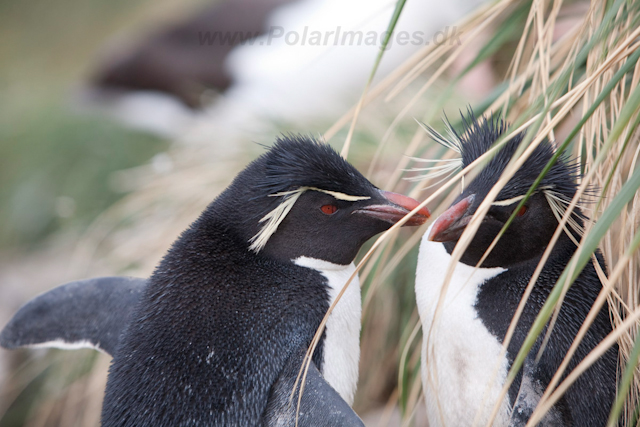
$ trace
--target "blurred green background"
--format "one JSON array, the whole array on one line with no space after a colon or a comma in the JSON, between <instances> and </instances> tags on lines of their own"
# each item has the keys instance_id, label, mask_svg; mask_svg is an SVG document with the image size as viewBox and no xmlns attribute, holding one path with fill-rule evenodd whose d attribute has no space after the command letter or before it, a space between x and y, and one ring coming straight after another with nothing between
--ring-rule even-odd
<instances>
[{"instance_id":1,"label":"blurred green background","mask_svg":"<svg viewBox=\"0 0 640 427\"><path fill-rule=\"evenodd\" d=\"M83 227L122 195L108 183L112 172L148 162L150 158L168 147L168 141L160 137L128 129L103 115L81 112L76 100L82 83L88 79L99 54L113 37L130 38L132 43L147 32L150 23L187 13L199 3L193 0L182 1L120 0L32 0L28 1L0 0L0 250L14 252L19 248L32 248L46 236L63 227Z\"/></svg>"},{"instance_id":2,"label":"blurred green background","mask_svg":"<svg viewBox=\"0 0 640 427\"><path fill-rule=\"evenodd\" d=\"M126 194L113 185L113 172L148 163L153 156L170 148L168 139L128 128L106 115L86 110L79 101L80 93L91 76L100 56L115 36L134 43L149 32L155 22L190 12L198 1L104 0L0 0L0 264L3 269L2 307L16 305L6 276L18 275L26 268L41 268L44 275L51 267L37 252L46 245L47 238L57 234L81 235L96 217ZM79 352L49 352L43 364L42 354L30 354L27 350L2 354L9 363L6 380L18 381L23 377L28 385L14 394L13 386L0 391L0 426L23 426L31 410L41 404L43 396L55 395L93 367L97 352L84 350ZM27 264L16 268L17 272L7 272L18 260ZM99 414L100 408L84 404L88 411ZM22 288L34 285L26 281Z\"/></svg>"}]
</instances>

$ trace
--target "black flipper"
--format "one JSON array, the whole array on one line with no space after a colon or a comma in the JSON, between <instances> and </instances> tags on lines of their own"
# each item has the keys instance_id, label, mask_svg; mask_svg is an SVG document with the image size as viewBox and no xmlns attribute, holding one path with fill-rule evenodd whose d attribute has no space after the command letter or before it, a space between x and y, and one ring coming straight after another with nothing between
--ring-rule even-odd
<instances>
[{"instance_id":1,"label":"black flipper","mask_svg":"<svg viewBox=\"0 0 640 427\"><path fill-rule=\"evenodd\" d=\"M88 347L97 349L112 355L116 349L120 335L127 323L129 315L137 303L146 283L146 279L126 277L102 277L68 283L38 296L25 304L13 317L0 334L0 346L11 349L25 346L38 347L50 347L72 349Z\"/></svg>"},{"instance_id":2,"label":"black flipper","mask_svg":"<svg viewBox=\"0 0 640 427\"><path fill-rule=\"evenodd\" d=\"M310 364L302 396L298 418L298 427L308 427L312 426L325 427L351 426L364 427L363 422L353 410L325 380L314 363ZM295 427L299 388L299 386L292 401L291 394L304 357L304 352L291 356L276 383L272 386L266 411L263 420L263 427Z\"/></svg>"}]
</instances>

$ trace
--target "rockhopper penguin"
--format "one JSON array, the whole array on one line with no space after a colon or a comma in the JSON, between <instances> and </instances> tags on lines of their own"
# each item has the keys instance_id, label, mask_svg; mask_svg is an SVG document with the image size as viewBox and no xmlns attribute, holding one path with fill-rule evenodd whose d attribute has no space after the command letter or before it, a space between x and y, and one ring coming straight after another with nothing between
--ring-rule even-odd
<instances>
[{"instance_id":1,"label":"rockhopper penguin","mask_svg":"<svg viewBox=\"0 0 640 427\"><path fill-rule=\"evenodd\" d=\"M577 168L564 159L557 162L542 181L536 192L516 214L515 219L479 268L474 268L554 153L552 145L547 141L543 141L497 196L470 244L456 265L437 317L434 317L453 250L470 219L499 178L525 135L521 133L505 145L456 199L450 208L438 217L421 242L417 269L416 296L423 329L422 376L430 427L486 425L514 359L535 318L576 248L571 238L579 238L577 230L583 223L583 213L578 209L553 249L532 291L504 358L500 358L502 342L526 287L559 223L556 214L575 196ZM589 263L568 291L549 341L539 361L535 360L547 328L529 353L523 368L501 404L494 426L524 426L560 364L602 287L593 265ZM616 392L617 347L613 347L581 377L547 415L542 426L605 426ZM463 119L466 130L460 135L449 126L451 140L446 144L461 154L461 167L466 167L490 148L507 129L501 120L475 120L472 114ZM612 329L606 305L601 311L574 355L567 369L568 374ZM433 139L444 140L443 136L427 127ZM599 263L605 269L602 257L598 252Z\"/></svg>"},{"instance_id":2,"label":"rockhopper penguin","mask_svg":"<svg viewBox=\"0 0 640 427\"><path fill-rule=\"evenodd\" d=\"M296 404L288 404L305 352L331 303L354 271L353 260L364 241L389 228L419 204L406 196L379 190L328 145L303 136L288 136L278 139L272 148L242 171L229 186L176 241L147 282L141 279L107 278L69 284L41 296L22 308L1 334L0 341L4 347L39 344L90 345L100 347L113 355L102 411L102 426L216 426L295 425ZM361 303L358 280L353 281L331 314L313 359L303 395L298 425L319 426L363 425L349 406L353 401L358 374ZM424 224L429 212L422 208L406 225ZM81 316L90 316L84 325ZM108 308L101 311L101 300Z\"/></svg>"}]
</instances>

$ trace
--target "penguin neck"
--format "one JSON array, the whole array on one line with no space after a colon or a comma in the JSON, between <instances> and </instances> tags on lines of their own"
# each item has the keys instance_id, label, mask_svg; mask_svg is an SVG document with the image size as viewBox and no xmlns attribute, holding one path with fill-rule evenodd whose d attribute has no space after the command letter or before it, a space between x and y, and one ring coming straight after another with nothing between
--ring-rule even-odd
<instances>
[{"instance_id":1,"label":"penguin neck","mask_svg":"<svg viewBox=\"0 0 640 427\"><path fill-rule=\"evenodd\" d=\"M419 262L417 273L419 278L423 277L425 281L420 281L420 285L416 283L417 304L423 323L426 318L432 321L440 298L445 306L442 311L446 310L446 304L455 302L456 305L463 304L473 310L482 283L508 270L500 267L486 268L470 266L460 261L453 265L450 279L448 283L444 283L453 258L441 243L432 242L424 238L420 247Z\"/></svg>"},{"instance_id":2,"label":"penguin neck","mask_svg":"<svg viewBox=\"0 0 640 427\"><path fill-rule=\"evenodd\" d=\"M304 267L313 269L321 272L328 271L333 271L337 272L346 270L350 270L351 274L355 269L353 262L348 264L338 264L323 260L305 256L301 256L291 260L295 264Z\"/></svg>"},{"instance_id":3,"label":"penguin neck","mask_svg":"<svg viewBox=\"0 0 640 427\"><path fill-rule=\"evenodd\" d=\"M356 273L340 299L329 316L326 324L323 355L320 370L325 379L340 395L349 405L353 404L358 378L358 370L360 349L359 342L361 323L361 299L359 279ZM327 295L329 306L333 303L355 271L355 267L353 263L346 265L335 264L327 261L302 256L292 260L295 265L316 270L326 278L327 290Z\"/></svg>"},{"instance_id":4,"label":"penguin neck","mask_svg":"<svg viewBox=\"0 0 640 427\"><path fill-rule=\"evenodd\" d=\"M545 250L548 248L549 241L542 245L540 251L536 251L528 252L521 249L510 248L503 245L501 240L486 257L483 263L480 267L488 269L496 267L502 268L506 270L517 269L524 269L535 268L541 260ZM566 232L562 232L555 243L551 253L549 259L555 260L566 263L577 249L576 246ZM479 245L474 247L475 240L460 258L459 263L475 268L480 259L480 254L485 254L487 248ZM457 245L458 241L443 242L443 247L450 256ZM515 261L511 254L515 251L520 251ZM468 254L472 247L474 255Z\"/></svg>"},{"instance_id":5,"label":"penguin neck","mask_svg":"<svg viewBox=\"0 0 640 427\"><path fill-rule=\"evenodd\" d=\"M259 229L260 212L256 211L251 203L247 203L247 208L239 204L233 197L236 192L232 192L230 187L222 193L209 205L196 221L192 224L191 228L197 228L198 232L205 235L209 234L216 235L223 233L235 236L242 249L249 250L249 242L251 238Z\"/></svg>"}]
</instances>

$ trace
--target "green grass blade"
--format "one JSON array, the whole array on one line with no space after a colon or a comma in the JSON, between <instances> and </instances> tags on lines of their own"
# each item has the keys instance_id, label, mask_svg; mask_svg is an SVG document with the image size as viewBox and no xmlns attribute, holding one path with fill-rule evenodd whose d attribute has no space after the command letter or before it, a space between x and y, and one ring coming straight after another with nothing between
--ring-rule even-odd
<instances>
[{"instance_id":1,"label":"green grass blade","mask_svg":"<svg viewBox=\"0 0 640 427\"><path fill-rule=\"evenodd\" d=\"M521 200L499 233L499 237L501 237L515 218L516 214L519 210L529 199L549 171L566 150L573 139L583 128L585 124L604 100L608 97L618 83L628 72L633 70L640 58L640 48L630 56L622 67L617 71L609 82L604 87L592 104L589 109L568 135L565 140L558 148L550 160L527 192L523 200Z\"/></svg>"},{"instance_id":2,"label":"green grass blade","mask_svg":"<svg viewBox=\"0 0 640 427\"><path fill-rule=\"evenodd\" d=\"M496 31L491 38L481 47L476 56L469 64L450 84L457 84L461 78L486 59L491 57L499 50L504 47L506 43L520 35L529 10L529 5L522 4L504 23L502 27L500 27L500 31Z\"/></svg>"},{"instance_id":3,"label":"green grass blade","mask_svg":"<svg viewBox=\"0 0 640 427\"><path fill-rule=\"evenodd\" d=\"M621 380L617 397L610 414L607 426L614 426L617 420L618 420L631 385L638 362L640 354L640 333L637 333L635 343ZM640 233L637 233L634 238L628 252L634 253L640 245Z\"/></svg>"},{"instance_id":4,"label":"green grass blade","mask_svg":"<svg viewBox=\"0 0 640 427\"><path fill-rule=\"evenodd\" d=\"M407 0L398 0L386 32L385 37L381 45L373 67L355 111L348 133L345 143L340 154L345 158L347 158L353 133L355 128L355 124L367 93L370 86L376 73L383 56L386 50L401 13Z\"/></svg>"},{"instance_id":5,"label":"green grass blade","mask_svg":"<svg viewBox=\"0 0 640 427\"><path fill-rule=\"evenodd\" d=\"M401 13L405 5L406 0L398 0L394 11L390 21L383 41L380 48L380 52L379 52L370 75L367 87L373 79L381 61L384 53L385 52Z\"/></svg>"}]
</instances>

